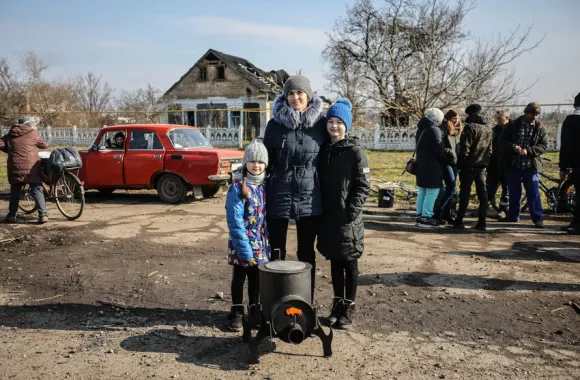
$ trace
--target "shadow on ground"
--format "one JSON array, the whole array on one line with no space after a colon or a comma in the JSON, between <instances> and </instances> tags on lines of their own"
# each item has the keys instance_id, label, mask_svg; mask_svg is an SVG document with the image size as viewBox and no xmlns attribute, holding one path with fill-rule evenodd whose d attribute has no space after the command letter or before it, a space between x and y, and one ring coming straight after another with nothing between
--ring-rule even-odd
<instances>
[{"instance_id":1,"label":"shadow on ground","mask_svg":"<svg viewBox=\"0 0 580 380\"><path fill-rule=\"evenodd\" d=\"M436 287L499 291L508 290L554 291L567 292L580 292L580 284L566 283L537 282L529 281L496 279L483 276L468 275L462 274L450 274L423 272L398 272L400 273L376 274L367 274L359 276L359 285L368 285L383 284L389 286L401 286L403 285L417 287Z\"/></svg>"}]
</instances>

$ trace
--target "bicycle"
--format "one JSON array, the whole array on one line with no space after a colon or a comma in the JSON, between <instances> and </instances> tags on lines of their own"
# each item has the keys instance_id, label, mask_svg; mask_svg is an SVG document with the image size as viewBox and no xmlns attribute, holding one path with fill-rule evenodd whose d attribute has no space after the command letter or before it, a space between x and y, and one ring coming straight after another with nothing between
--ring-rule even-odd
<instances>
[{"instance_id":1,"label":"bicycle","mask_svg":"<svg viewBox=\"0 0 580 380\"><path fill-rule=\"evenodd\" d=\"M55 173L50 167L46 170L42 170L42 182L43 192L46 200L55 203L60 212L69 220L77 220L81 215L85 205L84 190L82 183L78 177L79 168L70 170L76 170L76 175L72 173L67 169L62 169L61 173ZM29 184L25 184L22 189L19 204L19 209L26 214L32 214L37 208ZM48 159L41 159L43 169L48 166Z\"/></svg>"},{"instance_id":2,"label":"bicycle","mask_svg":"<svg viewBox=\"0 0 580 380\"><path fill-rule=\"evenodd\" d=\"M574 185L570 176L569 175L563 180L557 179L539 171L539 187L546 197L548 205L553 212L573 213L576 206L576 198ZM525 212L528 207L527 196L524 194L522 198L522 204L521 211ZM556 186L549 187L542 179L544 179L556 185ZM552 162L549 159L542 157L542 160Z\"/></svg>"}]
</instances>

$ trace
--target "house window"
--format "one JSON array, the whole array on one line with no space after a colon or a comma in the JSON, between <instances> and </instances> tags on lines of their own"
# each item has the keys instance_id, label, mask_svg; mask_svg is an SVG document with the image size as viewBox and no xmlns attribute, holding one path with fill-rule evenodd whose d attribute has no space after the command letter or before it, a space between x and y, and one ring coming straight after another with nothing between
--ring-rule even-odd
<instances>
[{"instance_id":1,"label":"house window","mask_svg":"<svg viewBox=\"0 0 580 380\"><path fill-rule=\"evenodd\" d=\"M208 72L207 67L200 67L200 80L202 81L206 81L208 78Z\"/></svg>"},{"instance_id":2,"label":"house window","mask_svg":"<svg viewBox=\"0 0 580 380\"><path fill-rule=\"evenodd\" d=\"M234 127L239 127L239 126L241 123L241 112L239 111L231 111L231 126Z\"/></svg>"},{"instance_id":3,"label":"house window","mask_svg":"<svg viewBox=\"0 0 580 380\"><path fill-rule=\"evenodd\" d=\"M217 79L220 80L225 80L225 67L223 66L219 67L217 67Z\"/></svg>"}]
</instances>

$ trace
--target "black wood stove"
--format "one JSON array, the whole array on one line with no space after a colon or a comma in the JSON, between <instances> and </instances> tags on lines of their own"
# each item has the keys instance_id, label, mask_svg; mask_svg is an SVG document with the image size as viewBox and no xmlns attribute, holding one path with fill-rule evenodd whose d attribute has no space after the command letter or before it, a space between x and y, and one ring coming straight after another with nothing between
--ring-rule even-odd
<instances>
[{"instance_id":1,"label":"black wood stove","mask_svg":"<svg viewBox=\"0 0 580 380\"><path fill-rule=\"evenodd\" d=\"M244 319L243 328L243 340L249 344L250 350L250 361L255 364L259 361L257 350L259 342L266 337L276 337L287 343L299 344L312 335L317 335L322 341L324 358L332 355L331 345L333 336L332 327L327 335L319 323L317 312L317 306L312 303L311 290L311 264L297 261L277 261L262 264L259 268L260 304L253 306L254 310L249 311L250 318ZM259 326L255 337L252 337L251 329Z\"/></svg>"}]
</instances>

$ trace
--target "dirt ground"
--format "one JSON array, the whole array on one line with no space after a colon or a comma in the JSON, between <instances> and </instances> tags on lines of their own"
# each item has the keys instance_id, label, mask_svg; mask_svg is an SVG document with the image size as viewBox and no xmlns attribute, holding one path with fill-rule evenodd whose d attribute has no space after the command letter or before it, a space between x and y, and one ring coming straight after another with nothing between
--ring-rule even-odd
<instances>
[{"instance_id":1,"label":"dirt ground","mask_svg":"<svg viewBox=\"0 0 580 380\"><path fill-rule=\"evenodd\" d=\"M31 218L15 225L0 225L0 379L229 379L246 378L271 379L306 378L335 379L580 379L580 316L568 302L580 303L580 238L559 232L567 218L547 218L545 230L532 229L529 219L517 225L491 223L488 233L457 233L448 228L426 231L414 226L411 210L385 210L369 206L366 215L366 251L359 264L361 272L355 325L351 331L334 331L333 357L323 358L319 338L312 338L297 346L267 339L260 344L261 364L247 365L248 350L238 334L226 331L224 321L230 305L229 284L231 270L226 261L227 234L223 197L172 206L160 203L154 194L118 192L107 198L88 192L86 209L81 219L73 222L64 221L52 203L49 207L51 222L39 227ZM325 316L332 297L329 264L319 256L316 297ZM289 254L295 258L295 229L291 226ZM0 200L0 209L7 210L7 200Z\"/></svg>"}]
</instances>

